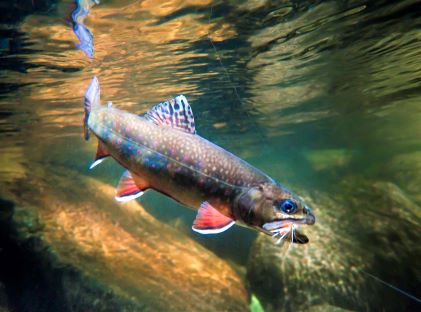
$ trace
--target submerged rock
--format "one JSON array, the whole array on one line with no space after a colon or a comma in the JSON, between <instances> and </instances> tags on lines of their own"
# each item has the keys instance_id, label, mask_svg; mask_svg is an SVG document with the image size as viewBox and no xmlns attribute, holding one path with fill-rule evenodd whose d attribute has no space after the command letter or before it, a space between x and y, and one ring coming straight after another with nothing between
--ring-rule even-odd
<instances>
[{"instance_id":1,"label":"submerged rock","mask_svg":"<svg viewBox=\"0 0 421 312\"><path fill-rule=\"evenodd\" d=\"M323 305L316 305L311 307L304 311L305 312L347 312L351 310L349 310L338 307L326 304Z\"/></svg>"},{"instance_id":2,"label":"submerged rock","mask_svg":"<svg viewBox=\"0 0 421 312\"><path fill-rule=\"evenodd\" d=\"M420 190L421 180L421 152L419 151L408 153L396 155L386 166L382 166L377 170L384 175L385 173L393 178L399 186L403 188L418 204L421 204L421 194Z\"/></svg>"},{"instance_id":3,"label":"submerged rock","mask_svg":"<svg viewBox=\"0 0 421 312\"><path fill-rule=\"evenodd\" d=\"M349 164L354 154L353 152L346 149L325 149L323 150L311 150L303 153L304 158L307 160L315 171L334 170L340 167L343 167Z\"/></svg>"},{"instance_id":4,"label":"submerged rock","mask_svg":"<svg viewBox=\"0 0 421 312\"><path fill-rule=\"evenodd\" d=\"M241 279L228 264L183 234L158 221L150 215L135 201L120 205L113 200L115 189L95 180L67 170L53 170L45 178L25 180L2 189L2 197L8 199L7 208L0 219L0 226L5 232L0 241L7 256L1 259L0 277L9 289L9 298L14 309L19 311L149 311L247 311L248 300L245 288Z\"/></svg>"},{"instance_id":5,"label":"submerged rock","mask_svg":"<svg viewBox=\"0 0 421 312\"><path fill-rule=\"evenodd\" d=\"M306 245L275 245L271 239L263 235L259 236L252 249L248 265L248 279L251 291L257 295L267 311L312 311L315 306L331 307L329 311L339 311L343 309L357 310L384 311L409 310L416 308L417 303L384 285L372 276L377 277L416 295L420 274L419 266L417 262L421 255L420 244L420 209L394 184L382 182L373 183L350 180L342 184L343 194L338 193L333 197L321 192L316 193L305 200L314 208L317 219L315 226L305 229L311 241Z\"/></svg>"}]
</instances>

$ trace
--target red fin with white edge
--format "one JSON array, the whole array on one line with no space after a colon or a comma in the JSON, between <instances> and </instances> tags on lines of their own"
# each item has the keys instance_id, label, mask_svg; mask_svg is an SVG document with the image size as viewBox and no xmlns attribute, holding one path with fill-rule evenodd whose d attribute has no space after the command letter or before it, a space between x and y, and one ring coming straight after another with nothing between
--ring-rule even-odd
<instances>
[{"instance_id":1,"label":"red fin with white edge","mask_svg":"<svg viewBox=\"0 0 421 312\"><path fill-rule=\"evenodd\" d=\"M145 190L143 190L137 186L131 174L128 170L126 170L120 179L119 184L117 188L117 192L115 198L117 201L122 202L130 201L143 195Z\"/></svg>"},{"instance_id":2,"label":"red fin with white edge","mask_svg":"<svg viewBox=\"0 0 421 312\"><path fill-rule=\"evenodd\" d=\"M217 234L225 231L235 224L234 220L222 214L207 202L203 202L198 211L196 218L193 223L192 229L196 232L203 234Z\"/></svg>"},{"instance_id":3,"label":"red fin with white edge","mask_svg":"<svg viewBox=\"0 0 421 312\"><path fill-rule=\"evenodd\" d=\"M102 162L105 158L109 156L109 154L106 149L105 144L100 141L99 140L97 150L94 162L93 162L89 168L90 169L94 168L96 166Z\"/></svg>"}]
</instances>

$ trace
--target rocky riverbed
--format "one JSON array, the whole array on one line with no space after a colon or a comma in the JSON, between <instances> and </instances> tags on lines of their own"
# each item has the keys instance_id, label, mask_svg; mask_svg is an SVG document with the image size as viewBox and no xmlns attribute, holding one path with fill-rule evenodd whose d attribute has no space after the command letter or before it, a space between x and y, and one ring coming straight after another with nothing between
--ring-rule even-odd
<instances>
[{"instance_id":1,"label":"rocky riverbed","mask_svg":"<svg viewBox=\"0 0 421 312\"><path fill-rule=\"evenodd\" d=\"M113 200L115 188L64 168L53 168L45 175L35 169L31 177L20 180L1 188L1 234L0 280L5 283L0 285L0 306L7 311L100 311L243 311L247 309L248 297L243 281L228 264L183 234L160 222L146 212L139 203L135 201L121 205Z\"/></svg>"},{"instance_id":2,"label":"rocky riverbed","mask_svg":"<svg viewBox=\"0 0 421 312\"><path fill-rule=\"evenodd\" d=\"M359 311L375 311L379 307L386 311L413 310L417 308L417 303L380 282L375 277L379 276L385 281L416 295L418 291L420 272L418 262L421 255L420 247L412 243L420 240L420 207L396 185L392 183L346 179L338 187L338 193L334 195L318 191L306 198L315 211L317 222L311 229L305 229L311 241L306 245L297 246L286 244L277 247L268 236L261 235L255 242L250 255L247 274L251 289L257 294L267 311L309 311L320 305Z\"/></svg>"}]
</instances>

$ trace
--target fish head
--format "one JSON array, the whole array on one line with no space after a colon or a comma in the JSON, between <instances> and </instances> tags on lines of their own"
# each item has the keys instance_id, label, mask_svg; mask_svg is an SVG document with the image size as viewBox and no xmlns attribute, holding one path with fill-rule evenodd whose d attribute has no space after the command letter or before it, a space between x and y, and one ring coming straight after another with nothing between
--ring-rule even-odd
<instances>
[{"instance_id":1,"label":"fish head","mask_svg":"<svg viewBox=\"0 0 421 312\"><path fill-rule=\"evenodd\" d=\"M271 184L267 183L249 189L245 191L237 198L235 210L237 218L248 226L255 228L271 236L292 233L291 241L298 243L307 243L308 239L305 235L296 231L297 226L304 224L311 225L315 223L315 217L309 207L297 196L293 194L285 188L277 184Z\"/></svg>"}]
</instances>

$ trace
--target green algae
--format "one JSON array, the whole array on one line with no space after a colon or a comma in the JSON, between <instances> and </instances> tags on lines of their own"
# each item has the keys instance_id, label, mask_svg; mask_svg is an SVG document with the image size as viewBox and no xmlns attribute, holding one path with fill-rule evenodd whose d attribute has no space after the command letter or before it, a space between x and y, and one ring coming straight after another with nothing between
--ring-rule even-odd
<instances>
[{"instance_id":1,"label":"green algae","mask_svg":"<svg viewBox=\"0 0 421 312\"><path fill-rule=\"evenodd\" d=\"M257 297L253 294L252 293L250 301L249 310L251 312L265 312L265 311L262 305Z\"/></svg>"}]
</instances>

